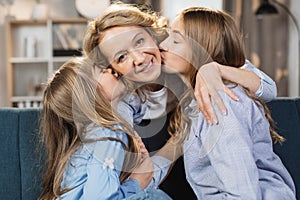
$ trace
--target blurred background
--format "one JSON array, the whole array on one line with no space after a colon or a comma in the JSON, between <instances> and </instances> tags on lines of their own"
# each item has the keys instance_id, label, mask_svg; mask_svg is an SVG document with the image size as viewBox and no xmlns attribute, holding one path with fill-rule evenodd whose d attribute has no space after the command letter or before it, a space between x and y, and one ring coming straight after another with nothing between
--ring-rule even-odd
<instances>
[{"instance_id":1,"label":"blurred background","mask_svg":"<svg viewBox=\"0 0 300 200\"><path fill-rule=\"evenodd\" d=\"M1 46L0 51L0 107L8 106L25 107L35 107L40 105L34 103L40 101L42 92L42 84L57 67L77 51L72 51L80 48L83 31L89 19L102 12L111 2L110 0L39 0L0 0L0 42ZM122 0L126 3L146 4L172 22L177 12L182 9L189 6L204 6L224 10L234 17L243 34L248 59L255 65L276 81L278 89L278 96L287 97L295 97L300 96L299 67L299 48L300 44L299 33L300 9L300 0L294 0L183 0ZM46 69L41 70L42 66Z\"/></svg>"}]
</instances>

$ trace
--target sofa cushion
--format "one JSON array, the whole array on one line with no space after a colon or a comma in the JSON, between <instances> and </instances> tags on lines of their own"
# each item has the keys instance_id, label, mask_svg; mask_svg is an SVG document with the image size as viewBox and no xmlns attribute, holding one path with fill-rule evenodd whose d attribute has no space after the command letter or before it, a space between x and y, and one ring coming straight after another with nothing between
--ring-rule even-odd
<instances>
[{"instance_id":1,"label":"sofa cushion","mask_svg":"<svg viewBox=\"0 0 300 200\"><path fill-rule=\"evenodd\" d=\"M7 199L12 200L21 199L21 186L20 171L19 154L19 150L18 146L19 142L18 133L18 124L19 120L18 113L19 112L17 109L5 108L0 108L0 145L1 149L0 158L1 162L0 163L0 186L1 190L0 191L0 195L1 199Z\"/></svg>"},{"instance_id":2,"label":"sofa cushion","mask_svg":"<svg viewBox=\"0 0 300 200\"><path fill-rule=\"evenodd\" d=\"M39 119L40 109L35 109L21 109L19 115L19 131L20 129L19 138L20 159L21 173L21 181L22 199L30 200L37 199L41 192L41 182L45 166L43 159L45 155L43 146L41 146L39 135Z\"/></svg>"},{"instance_id":3,"label":"sofa cushion","mask_svg":"<svg viewBox=\"0 0 300 200\"><path fill-rule=\"evenodd\" d=\"M267 104L271 112L272 117L276 124L276 131L281 135L286 138L286 141L281 144L278 143L274 145L274 150L279 156L286 167L292 176L295 183L297 193L300 192L300 150L299 152L300 146L300 98L277 98ZM299 199L300 195L296 198Z\"/></svg>"}]
</instances>

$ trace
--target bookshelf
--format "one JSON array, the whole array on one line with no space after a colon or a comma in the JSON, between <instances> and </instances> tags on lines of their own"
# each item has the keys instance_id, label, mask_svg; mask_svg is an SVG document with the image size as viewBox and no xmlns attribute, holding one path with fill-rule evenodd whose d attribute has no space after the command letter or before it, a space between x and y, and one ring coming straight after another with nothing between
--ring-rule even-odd
<instances>
[{"instance_id":1,"label":"bookshelf","mask_svg":"<svg viewBox=\"0 0 300 200\"><path fill-rule=\"evenodd\" d=\"M42 98L43 86L56 69L73 56L80 56L81 54L82 41L87 25L87 19L83 18L74 18L70 19L59 19L37 20L10 20L6 22L6 37L7 59L7 68L9 105L13 107L20 107L24 108L35 107L40 107Z\"/></svg>"}]
</instances>

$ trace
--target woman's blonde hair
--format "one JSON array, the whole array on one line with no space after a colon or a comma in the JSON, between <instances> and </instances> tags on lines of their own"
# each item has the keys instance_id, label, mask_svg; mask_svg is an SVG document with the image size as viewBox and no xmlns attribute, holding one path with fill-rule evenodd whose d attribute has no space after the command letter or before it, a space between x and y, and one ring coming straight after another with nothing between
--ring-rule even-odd
<instances>
[{"instance_id":1,"label":"woman's blonde hair","mask_svg":"<svg viewBox=\"0 0 300 200\"><path fill-rule=\"evenodd\" d=\"M129 152L124 162L123 171L120 176L120 181L123 182L130 174L129 172L136 167L140 157L140 151L138 143L133 135L133 131L130 125L123 120L112 108L110 102L104 98L99 89L100 85L93 77L93 68L97 67L93 62L88 59L80 58L73 58L62 65L48 81L43 98L43 106L41 118L41 131L42 141L46 147L48 158L48 167L44 176L43 183L43 190L39 199L54 199L59 198L64 193L73 188L62 189L61 186L64 171L70 159L70 156L84 144L101 140L115 140L121 143L128 152ZM121 130L127 134L129 142L127 146L121 141L115 138L101 138L93 140L86 140L85 129L89 124L95 124L113 130Z\"/></svg>"},{"instance_id":2,"label":"woman's blonde hair","mask_svg":"<svg viewBox=\"0 0 300 200\"><path fill-rule=\"evenodd\" d=\"M246 58L242 38L233 18L228 14L222 11L212 9L203 7L191 7L181 11L179 14L179 18L181 19L184 26L185 35L190 39L188 41L193 51L193 55L192 62L195 68L200 67L205 63L202 62L208 59L201 58L203 55L203 51L199 49L199 45L205 49L212 60L224 65L235 67L240 67L244 65ZM185 115L184 110L193 95L193 89L195 85L195 79L197 70L193 70L191 76L194 80L191 80L192 87L189 91L188 89L176 109L173 119L170 126L169 133L173 134L177 132L186 133L190 130L190 123L187 116ZM245 91L256 103L260 103L264 107L266 117L270 123L270 133L274 142L281 142L285 139L277 133L272 127L274 123L272 119L269 111L265 103L254 95L249 89L243 87Z\"/></svg>"}]
</instances>

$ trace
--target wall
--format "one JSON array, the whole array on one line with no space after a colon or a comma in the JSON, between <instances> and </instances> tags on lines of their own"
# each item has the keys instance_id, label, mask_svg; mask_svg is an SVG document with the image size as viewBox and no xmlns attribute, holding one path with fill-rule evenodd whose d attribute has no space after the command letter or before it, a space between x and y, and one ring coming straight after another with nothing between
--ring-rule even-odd
<instances>
[{"instance_id":1,"label":"wall","mask_svg":"<svg viewBox=\"0 0 300 200\"><path fill-rule=\"evenodd\" d=\"M183 8L190 6L204 6L213 8L218 9L222 9L223 3L223 1L221 0L183 0L177 0L176 4L174 0L161 0L160 2L160 6L162 11L162 15L168 18L171 23L174 19L177 13Z\"/></svg>"},{"instance_id":2,"label":"wall","mask_svg":"<svg viewBox=\"0 0 300 200\"><path fill-rule=\"evenodd\" d=\"M300 74L299 69L300 71L299 65L300 67L299 60L300 52L299 46L300 48L299 40L300 42L300 37L299 33L298 33L294 22L289 18L289 48L288 64L289 66L289 96L295 97L300 96ZM298 0L290 0L290 10L298 22L298 26L300 26L300 11L299 9L300 5L300 1Z\"/></svg>"}]
</instances>

